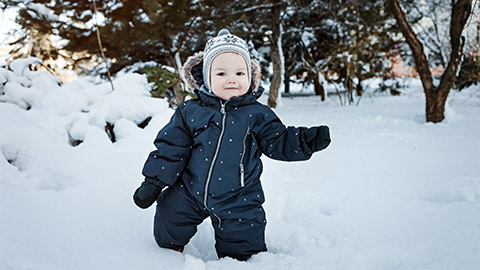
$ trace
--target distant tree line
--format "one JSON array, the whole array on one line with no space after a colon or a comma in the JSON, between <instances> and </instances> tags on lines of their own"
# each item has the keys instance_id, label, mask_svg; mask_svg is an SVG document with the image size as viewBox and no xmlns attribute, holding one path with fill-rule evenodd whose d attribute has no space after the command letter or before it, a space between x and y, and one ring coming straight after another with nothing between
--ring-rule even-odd
<instances>
[{"instance_id":1,"label":"distant tree line","mask_svg":"<svg viewBox=\"0 0 480 270\"><path fill-rule=\"evenodd\" d=\"M141 70L152 78L162 78L168 76L167 84L157 84L159 90L166 85L179 102L185 96L179 82L178 71L184 60L195 52L203 50L205 42L224 27L247 40L253 56L261 65L265 80L270 81L269 106L275 107L279 89L289 94L291 80L306 85L313 85L316 94L326 99L326 85L335 84L341 104L352 104L361 97L364 91L362 82L373 77L386 79L392 77L390 57L399 53L406 62L416 66L424 85L435 78L426 74L431 67L444 67L448 72L448 81L454 82L465 50L470 69L463 71L461 80L464 86L476 79L479 57L472 53L480 47L472 38L462 40L462 31L469 20L473 1L435 0L430 5L408 0L399 1L335 0L312 1L300 0L223 1L203 0L188 1L146 0L55 0L32 0L27 3L17 0L3 0L3 8L20 7L17 22L23 27L12 53L15 57L36 56L44 60L63 58L68 63L68 67L78 72L89 72L106 73L107 69L113 74L136 63L153 61L159 65ZM427 103L436 101L428 96L437 91L434 87L426 91ZM427 107L427 121L441 122L443 115L429 119ZM413 34L420 43L414 44L409 41ZM441 86L449 91L454 83ZM422 25L424 19L430 19L432 23ZM421 57L417 44L423 44ZM177 74L162 66L173 67ZM157 96L166 96L168 92L162 91ZM96 63L97 69L91 69L91 63ZM442 100L438 110L443 110ZM446 31L447 39L442 38ZM452 33L452 25L456 30Z\"/></svg>"}]
</instances>

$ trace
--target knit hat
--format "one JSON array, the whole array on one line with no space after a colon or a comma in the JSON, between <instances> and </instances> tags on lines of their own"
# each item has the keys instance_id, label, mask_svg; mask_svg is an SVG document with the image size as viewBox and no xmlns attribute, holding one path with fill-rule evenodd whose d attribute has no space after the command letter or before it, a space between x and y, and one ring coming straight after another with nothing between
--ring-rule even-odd
<instances>
[{"instance_id":1,"label":"knit hat","mask_svg":"<svg viewBox=\"0 0 480 270\"><path fill-rule=\"evenodd\" d=\"M229 52L233 52L241 55L244 59L247 65L248 85L250 85L251 81L251 64L249 51L246 42L242 39L237 36L232 34L226 29L219 30L218 36L214 37L207 41L204 51L203 62L203 80L206 88L211 92L210 85L210 70L211 64L214 58L218 55L222 53Z\"/></svg>"}]
</instances>

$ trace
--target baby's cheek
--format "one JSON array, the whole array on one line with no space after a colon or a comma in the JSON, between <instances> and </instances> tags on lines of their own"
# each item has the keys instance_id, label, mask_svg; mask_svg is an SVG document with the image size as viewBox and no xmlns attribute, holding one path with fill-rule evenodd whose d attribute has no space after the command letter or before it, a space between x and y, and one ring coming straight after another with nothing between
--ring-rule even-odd
<instances>
[{"instance_id":1,"label":"baby's cheek","mask_svg":"<svg viewBox=\"0 0 480 270\"><path fill-rule=\"evenodd\" d=\"M244 83L241 88L241 95L245 94L246 93L247 93L249 86L248 87L248 82L246 83Z\"/></svg>"}]
</instances>

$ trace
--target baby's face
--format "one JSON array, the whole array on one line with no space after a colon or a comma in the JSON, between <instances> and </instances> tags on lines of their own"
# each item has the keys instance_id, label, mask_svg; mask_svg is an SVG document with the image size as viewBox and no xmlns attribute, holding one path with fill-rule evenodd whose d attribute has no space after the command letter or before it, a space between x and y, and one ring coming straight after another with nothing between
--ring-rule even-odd
<instances>
[{"instance_id":1,"label":"baby's face","mask_svg":"<svg viewBox=\"0 0 480 270\"><path fill-rule=\"evenodd\" d=\"M212 92L217 96L225 100L232 98L230 97L240 96L247 93L249 87L248 72L247 65L244 59L241 55L234 53L222 53L215 57L211 64L210 79L210 84Z\"/></svg>"}]
</instances>

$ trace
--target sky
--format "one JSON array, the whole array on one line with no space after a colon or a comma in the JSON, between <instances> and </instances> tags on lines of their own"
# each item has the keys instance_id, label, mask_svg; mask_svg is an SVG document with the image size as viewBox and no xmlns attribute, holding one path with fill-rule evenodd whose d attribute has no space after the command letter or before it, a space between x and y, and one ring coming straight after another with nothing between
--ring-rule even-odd
<instances>
[{"instance_id":1,"label":"sky","mask_svg":"<svg viewBox=\"0 0 480 270\"><path fill-rule=\"evenodd\" d=\"M9 31L18 25L14 22L17 11L17 9L11 8L3 10L4 9L0 10L0 37L1 45L4 46L9 38L8 34L7 36L8 31Z\"/></svg>"},{"instance_id":2,"label":"sky","mask_svg":"<svg viewBox=\"0 0 480 270\"><path fill-rule=\"evenodd\" d=\"M8 35L8 32L12 29L18 26L14 21L16 14L16 9L12 9L0 10L0 65L3 65L10 49L12 48L7 44L15 39Z\"/></svg>"}]
</instances>

